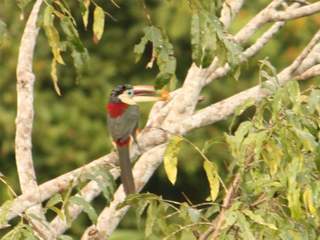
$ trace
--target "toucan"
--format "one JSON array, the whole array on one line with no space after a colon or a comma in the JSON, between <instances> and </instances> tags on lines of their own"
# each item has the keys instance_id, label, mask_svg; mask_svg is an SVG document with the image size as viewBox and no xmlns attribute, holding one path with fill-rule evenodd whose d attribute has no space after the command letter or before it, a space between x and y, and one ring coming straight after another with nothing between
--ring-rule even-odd
<instances>
[{"instance_id":1,"label":"toucan","mask_svg":"<svg viewBox=\"0 0 320 240\"><path fill-rule=\"evenodd\" d=\"M136 133L139 122L140 112L137 103L139 102L156 101L160 98L156 96L156 92L153 86L144 85L142 86L133 86L126 84L124 85L119 85L112 90L107 106L106 104L108 130L111 135L113 140L115 143L119 157L119 162L121 173L121 179L126 195L131 194L136 192L131 167L129 148L131 137L137 144Z\"/></svg>"}]
</instances>

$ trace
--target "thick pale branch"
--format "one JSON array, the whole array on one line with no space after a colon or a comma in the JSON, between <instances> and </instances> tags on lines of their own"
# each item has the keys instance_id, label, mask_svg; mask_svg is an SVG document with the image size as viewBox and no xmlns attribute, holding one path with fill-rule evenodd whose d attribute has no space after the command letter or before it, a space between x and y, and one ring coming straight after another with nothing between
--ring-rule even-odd
<instances>
[{"instance_id":1,"label":"thick pale branch","mask_svg":"<svg viewBox=\"0 0 320 240\"><path fill-rule=\"evenodd\" d=\"M15 149L16 162L17 166L21 190L24 193L37 188L36 177L33 165L32 154L32 133L34 109L33 104L33 93L35 77L32 71L33 54L39 29L36 25L39 10L43 0L38 0L35 4L29 17L22 37L19 52L17 67L17 109L16 126Z\"/></svg>"},{"instance_id":2,"label":"thick pale branch","mask_svg":"<svg viewBox=\"0 0 320 240\"><path fill-rule=\"evenodd\" d=\"M266 8L265 8L261 11L254 17L235 35L234 39L240 44L246 42L260 27L268 21L268 13L270 9L274 9L280 5L283 1L279 0L271 2Z\"/></svg>"},{"instance_id":3,"label":"thick pale branch","mask_svg":"<svg viewBox=\"0 0 320 240\"><path fill-rule=\"evenodd\" d=\"M36 179L32 156L32 133L34 110L33 102L34 96L34 85L35 77L32 71L32 66L34 51L39 30L37 23L38 16L43 0L37 0L33 6L32 10L28 18L22 37L20 45L16 72L17 78L17 110L16 125L15 148L15 153L18 175L21 189L23 194L34 191L34 198L40 199L40 196ZM28 220L39 238L44 239L53 239L50 230L46 227L47 223L40 203L27 210L27 213L35 215L39 218L28 217Z\"/></svg>"},{"instance_id":4,"label":"thick pale branch","mask_svg":"<svg viewBox=\"0 0 320 240\"><path fill-rule=\"evenodd\" d=\"M306 80L320 75L320 64L319 64L317 65L316 65L308 69L308 70L296 77L296 80Z\"/></svg>"},{"instance_id":5,"label":"thick pale branch","mask_svg":"<svg viewBox=\"0 0 320 240\"><path fill-rule=\"evenodd\" d=\"M279 11L272 9L269 13L268 21L285 21L299 18L312 15L320 11L320 2L319 2L308 5L300 7L294 10Z\"/></svg>"},{"instance_id":6,"label":"thick pale branch","mask_svg":"<svg viewBox=\"0 0 320 240\"><path fill-rule=\"evenodd\" d=\"M100 188L97 182L95 181L90 181L85 187L84 186L78 195L76 196L80 196L88 202L90 202L100 194L102 190ZM62 234L70 227L66 219L62 219L58 216L56 216L54 220L50 223L51 228L54 229L55 235L57 237ZM68 207L69 220L70 222L74 221L83 210L83 207L80 206L75 204L69 204ZM118 178L120 173L118 169L112 169L110 172L115 180Z\"/></svg>"},{"instance_id":7,"label":"thick pale branch","mask_svg":"<svg viewBox=\"0 0 320 240\"><path fill-rule=\"evenodd\" d=\"M199 111L189 118L184 121L180 126L183 130L188 131L195 128L206 126L208 125L224 119L231 115L235 110L239 106L249 99L253 99L258 102L264 97L271 93L265 90L258 85L249 89L232 96L224 100L214 104ZM278 74L279 81L282 85L298 75L295 75L297 69L302 62L306 60L308 56L313 57L310 53L315 47L320 40L320 30L313 38L310 42L302 52L291 65ZM268 83L272 85L272 80L269 80ZM221 70L220 77L222 73Z\"/></svg>"},{"instance_id":8,"label":"thick pale branch","mask_svg":"<svg viewBox=\"0 0 320 240\"><path fill-rule=\"evenodd\" d=\"M76 184L76 179L82 174L96 166L105 166L110 168L114 167L117 161L117 157L115 153L111 153L102 157L84 166L67 173L49 181L42 184L38 187L38 190L31 190L30 192L23 194L14 200L7 216L8 221L25 211L26 209L44 201L45 201L58 192L61 192L65 190L70 187L72 183ZM39 198L37 197L39 192ZM1 208L0 211L1 214Z\"/></svg>"},{"instance_id":9,"label":"thick pale branch","mask_svg":"<svg viewBox=\"0 0 320 240\"><path fill-rule=\"evenodd\" d=\"M123 190L122 186L120 186L114 195L114 199L110 205L103 210L99 216L98 221L96 226L92 226L87 229L83 235L82 240L103 240L108 238L117 226L124 215L127 211L128 207L117 209L119 203L123 202L125 198L125 194ZM166 144L162 144L144 153L134 167L133 171L135 182L136 187L138 192L142 190L142 189L149 180L152 175L162 162L162 157L166 147Z\"/></svg>"}]
</instances>

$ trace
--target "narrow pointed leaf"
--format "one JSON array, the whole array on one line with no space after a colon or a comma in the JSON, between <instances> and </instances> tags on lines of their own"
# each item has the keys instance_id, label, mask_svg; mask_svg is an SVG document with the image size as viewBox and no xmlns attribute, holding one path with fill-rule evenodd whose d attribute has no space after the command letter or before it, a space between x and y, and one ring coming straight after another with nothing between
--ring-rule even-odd
<instances>
[{"instance_id":1,"label":"narrow pointed leaf","mask_svg":"<svg viewBox=\"0 0 320 240\"><path fill-rule=\"evenodd\" d=\"M180 144L183 139L182 138L178 136L173 136L175 137L172 137L165 152L164 157L164 165L165 171L170 182L174 185L176 181L177 173L177 165L178 159L177 157L179 153L180 149Z\"/></svg>"},{"instance_id":2,"label":"narrow pointed leaf","mask_svg":"<svg viewBox=\"0 0 320 240\"><path fill-rule=\"evenodd\" d=\"M104 11L101 7L97 6L96 7L94 11L94 15L93 32L93 39L94 43L98 43L102 37L104 31L105 17Z\"/></svg>"},{"instance_id":3,"label":"narrow pointed leaf","mask_svg":"<svg viewBox=\"0 0 320 240\"><path fill-rule=\"evenodd\" d=\"M220 184L217 169L215 165L215 164L207 160L205 160L203 166L206 173L210 188L210 190L211 200L214 202L218 196Z\"/></svg>"}]
</instances>

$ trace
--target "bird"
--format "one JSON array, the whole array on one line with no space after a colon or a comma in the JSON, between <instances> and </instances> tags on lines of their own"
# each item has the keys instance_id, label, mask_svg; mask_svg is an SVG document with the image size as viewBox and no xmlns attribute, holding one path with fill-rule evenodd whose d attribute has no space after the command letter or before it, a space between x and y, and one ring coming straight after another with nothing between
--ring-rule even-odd
<instances>
[{"instance_id":1,"label":"bird","mask_svg":"<svg viewBox=\"0 0 320 240\"><path fill-rule=\"evenodd\" d=\"M139 123L140 113L139 106L136 104L139 102L156 101L160 99L156 96L156 92L153 86L147 85L134 86L127 84L123 84L117 86L112 90L106 107L107 113L107 122L108 130L116 146L119 158L120 172L121 170L120 177L126 195L132 194L136 192L131 166L129 150L131 138L137 144L137 140L136 136Z\"/></svg>"}]
</instances>

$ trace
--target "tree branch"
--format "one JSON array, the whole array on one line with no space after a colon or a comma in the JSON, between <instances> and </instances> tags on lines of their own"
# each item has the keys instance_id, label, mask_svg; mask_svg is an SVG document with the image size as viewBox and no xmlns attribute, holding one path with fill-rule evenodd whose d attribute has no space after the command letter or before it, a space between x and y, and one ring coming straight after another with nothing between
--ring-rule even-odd
<instances>
[{"instance_id":1,"label":"tree branch","mask_svg":"<svg viewBox=\"0 0 320 240\"><path fill-rule=\"evenodd\" d=\"M273 9L269 11L268 21L284 21L291 20L307 16L312 15L320 11L320 2L319 2L308 5L300 7L294 10L278 11Z\"/></svg>"},{"instance_id":2,"label":"tree branch","mask_svg":"<svg viewBox=\"0 0 320 240\"><path fill-rule=\"evenodd\" d=\"M220 21L224 24L225 29L229 29L228 28L232 22L232 21L240 10L244 2L244 0L226 0L223 4L222 8L221 13Z\"/></svg>"},{"instance_id":3,"label":"tree branch","mask_svg":"<svg viewBox=\"0 0 320 240\"><path fill-rule=\"evenodd\" d=\"M219 235L220 230L224 221L226 211L230 206L235 194L238 190L241 178L239 173L237 173L227 192L223 201L222 209L221 210L219 214L212 222L212 226L207 229L200 237L199 240L207 240L212 233L212 235L211 239L216 240Z\"/></svg>"},{"instance_id":4,"label":"tree branch","mask_svg":"<svg viewBox=\"0 0 320 240\"><path fill-rule=\"evenodd\" d=\"M81 239L84 240L104 240L108 238L112 233L119 223L122 218L130 207L126 207L119 209L117 209L118 204L124 201L126 196L121 185L118 189L114 195L114 199L110 205L103 210L99 216L98 221L96 226L90 226L85 232ZM162 144L144 153L134 167L133 172L137 192L140 192L145 185L162 162L163 155L166 148L166 144Z\"/></svg>"},{"instance_id":5,"label":"tree branch","mask_svg":"<svg viewBox=\"0 0 320 240\"><path fill-rule=\"evenodd\" d=\"M32 133L34 110L33 104L34 92L33 94L35 77L32 71L32 66L34 51L39 30L36 23L40 9L43 0L37 0L33 6L32 10L28 18L22 37L20 45L16 72L17 78L17 110L16 125L15 148L15 154L20 187L23 193L27 193L31 191L35 193L34 198L40 199L32 157ZM27 214L31 213L39 217L40 220L30 217L29 219L37 236L43 239L52 239L51 233L46 227L46 220L40 204L28 209Z\"/></svg>"},{"instance_id":6,"label":"tree branch","mask_svg":"<svg viewBox=\"0 0 320 240\"><path fill-rule=\"evenodd\" d=\"M253 99L257 102L271 93L266 91L258 85L234 95L226 99L200 110L180 124L180 127L186 131L196 128L206 126L208 125L224 119L231 115L235 110L239 106L249 99ZM310 53L315 47L320 40L320 31L318 31L310 42L302 52L290 66L286 68L281 72L277 76L281 85L285 84L287 82L296 76L296 71L300 64L304 61L306 61L308 56L313 57ZM270 79L267 84L273 84Z\"/></svg>"}]
</instances>

